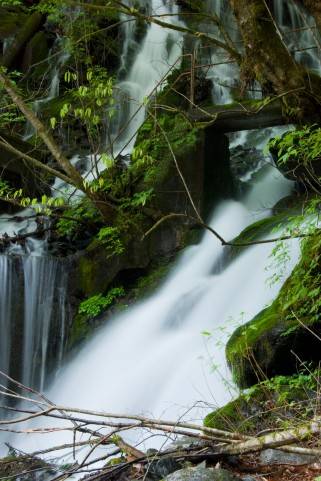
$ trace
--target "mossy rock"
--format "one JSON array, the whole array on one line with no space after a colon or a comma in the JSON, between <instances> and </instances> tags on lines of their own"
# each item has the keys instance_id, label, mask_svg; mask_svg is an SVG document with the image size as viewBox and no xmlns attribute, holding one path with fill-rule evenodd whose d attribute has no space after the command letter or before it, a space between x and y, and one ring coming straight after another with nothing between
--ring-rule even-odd
<instances>
[{"instance_id":1,"label":"mossy rock","mask_svg":"<svg viewBox=\"0 0 321 481\"><path fill-rule=\"evenodd\" d=\"M238 328L228 342L226 349L227 360L232 370L234 379L239 386L243 388L251 386L259 380L277 375L295 373L302 362L319 364L321 357L320 341L318 337L321 333L321 238L319 232L312 237L305 239L302 243L302 253L300 261L282 287L278 296L270 306L263 310L253 319L248 323Z\"/></svg>"},{"instance_id":2,"label":"mossy rock","mask_svg":"<svg viewBox=\"0 0 321 481\"><path fill-rule=\"evenodd\" d=\"M1 19L0 30L0 40L4 40L14 35L19 28L24 24L27 18L27 14L22 11L19 7L11 7L0 7L0 15Z\"/></svg>"},{"instance_id":3,"label":"mossy rock","mask_svg":"<svg viewBox=\"0 0 321 481\"><path fill-rule=\"evenodd\" d=\"M1 459L0 460L0 478L5 481L15 481L18 479L21 481L33 481L37 478L37 481L44 481L52 478L55 473L57 476L57 471L41 459L27 456L22 456L10 455Z\"/></svg>"},{"instance_id":4,"label":"mossy rock","mask_svg":"<svg viewBox=\"0 0 321 481\"><path fill-rule=\"evenodd\" d=\"M172 264L173 257L165 257L153 262L145 269L121 271L114 281L112 285L119 285L118 279L124 285L125 291L118 299L112 302L111 306L103 310L94 317L84 313L77 312L72 321L68 337L68 349L71 349L88 338L88 337L94 330L105 322L113 315L125 309L131 304L140 300L150 295L162 283ZM102 294L108 294L110 285L105 293L103 290L103 283L100 284ZM89 270L89 274L93 271Z\"/></svg>"},{"instance_id":5,"label":"mossy rock","mask_svg":"<svg viewBox=\"0 0 321 481\"><path fill-rule=\"evenodd\" d=\"M224 406L208 414L204 420L204 426L219 429L240 432L244 434L254 435L263 430L282 428L286 429L295 422L299 422L314 415L318 394L318 376L320 376L320 370L316 370L310 374L307 372L289 376L278 376L270 380L255 385L235 399L228 403Z\"/></svg>"},{"instance_id":6,"label":"mossy rock","mask_svg":"<svg viewBox=\"0 0 321 481\"><path fill-rule=\"evenodd\" d=\"M30 70L35 64L37 66L31 71L33 79L38 79L45 74L48 68L48 64L46 60L48 56L49 50L49 45L47 36L44 31L39 31L33 36L26 46L23 57L22 66L22 70L28 74Z\"/></svg>"}]
</instances>

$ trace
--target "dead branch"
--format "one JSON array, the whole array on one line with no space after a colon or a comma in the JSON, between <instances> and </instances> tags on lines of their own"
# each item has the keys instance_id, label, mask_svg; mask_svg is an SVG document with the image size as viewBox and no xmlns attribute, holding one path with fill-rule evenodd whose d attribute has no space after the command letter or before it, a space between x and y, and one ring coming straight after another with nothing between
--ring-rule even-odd
<instances>
[{"instance_id":1,"label":"dead branch","mask_svg":"<svg viewBox=\"0 0 321 481\"><path fill-rule=\"evenodd\" d=\"M305 238L314 235L313 233L296 233L292 235L287 235L274 238L257 240L255 241L242 242L226 241L217 231L207 224L201 220L187 214L181 213L171 213L166 215L161 218L147 231L143 234L142 239L143 240L147 237L164 222L177 218L183 218L191 221L195 224L199 226L204 228L210 232L220 241L222 246L241 247L247 247L255 245L271 243L288 240L294 239Z\"/></svg>"}]
</instances>

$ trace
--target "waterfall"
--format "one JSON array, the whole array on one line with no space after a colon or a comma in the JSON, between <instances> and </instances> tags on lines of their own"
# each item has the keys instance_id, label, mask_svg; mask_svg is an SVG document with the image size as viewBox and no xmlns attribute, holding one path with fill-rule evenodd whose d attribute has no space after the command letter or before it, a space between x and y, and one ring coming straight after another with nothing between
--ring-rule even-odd
<instances>
[{"instance_id":1,"label":"waterfall","mask_svg":"<svg viewBox=\"0 0 321 481\"><path fill-rule=\"evenodd\" d=\"M134 146L137 132L145 117L145 99L156 92L158 84L174 66L179 68L182 54L182 36L179 32L162 28L158 25L151 23L140 46L135 40L135 23L124 23L123 34L125 39L121 61L120 74L121 78L117 85L119 93L117 97L118 111L112 124L112 132L113 152L116 157L120 151L123 156L129 155ZM151 0L149 9L153 14L169 16L164 19L169 23L178 22L176 16L178 9L174 2L164 2L160 0ZM147 7L149 3L141 0L139 5ZM158 86L158 91L162 88Z\"/></svg>"},{"instance_id":2,"label":"waterfall","mask_svg":"<svg viewBox=\"0 0 321 481\"><path fill-rule=\"evenodd\" d=\"M23 351L23 368L22 382L27 386L37 386L40 391L44 390L47 372L48 356L48 343L53 341L58 335L58 347L55 364L61 360L61 351L63 350L64 336L60 332L60 326L54 326L58 328L58 332L53 333L51 327L55 305L55 291L57 284L61 290L62 286L62 277L61 268L58 259L41 256L36 256L30 255L22 259L25 286ZM58 308L56 314L64 322L65 310L66 307L63 302L58 304ZM61 328L64 332L64 323L62 321Z\"/></svg>"},{"instance_id":3,"label":"waterfall","mask_svg":"<svg viewBox=\"0 0 321 481\"><path fill-rule=\"evenodd\" d=\"M58 36L55 41L53 47L50 49L48 57L48 80L49 78L47 93L43 98L34 101L32 104L33 111L38 114L43 106L59 96L60 80L60 74L61 70L68 60L70 56L69 52L62 37ZM34 135L34 127L27 121L23 138L23 139L27 140Z\"/></svg>"},{"instance_id":4,"label":"waterfall","mask_svg":"<svg viewBox=\"0 0 321 481\"><path fill-rule=\"evenodd\" d=\"M63 367L46 394L56 403L119 412L152 412L154 416L165 416L176 419L195 405L188 418L203 419L204 412L198 401L219 407L233 397L235 391L225 359L224 350L227 339L238 324L248 321L276 297L284 278L269 287L266 282L268 275L265 270L271 263L270 257L273 246L266 244L249 247L230 263L224 265L224 249L210 233L206 231L200 243L185 250L164 283L154 295L109 320L67 365ZM24 381L42 389L51 366L60 362L62 358L66 326L65 271L59 262L42 252L42 247L34 245L34 255L26 256L14 251L0 257L0 322L1 330L0 349L6 339L12 340L12 323L8 312L14 312L16 299L23 299L23 310L20 321L23 331L21 370ZM180 34L165 30L151 22L140 45L135 38L135 24L131 22L124 25L124 41L118 84L121 106L113 126L114 152L129 153L133 147L137 129L145 117L144 99L149 96L163 76L179 59L182 51ZM216 208L210 223L224 238L231 239L255 219L270 215L272 206L283 197L291 193L292 183L286 180L272 167L267 166L265 175L255 183L242 202L228 201ZM208 71L208 78L213 79L213 97L217 103L228 103L232 98L230 82L238 78L237 68L231 64L222 64ZM41 436L41 440L31 437L12 440L15 446L32 451L44 446L72 442L73 434L57 433ZM230 27L230 35L236 40L224 0L207 0L208 9L219 14ZM160 14L177 13L177 7L161 0L141 1L140 4ZM10 360L17 350L17 345L10 341L0 354L1 368L10 373ZM283 275L289 275L299 256L298 240L290 240L288 244L291 259ZM275 11L279 25L289 25L282 2L275 0ZM277 131L269 129L264 134L252 134L259 148ZM303 21L293 6L290 10L291 27ZM221 63L223 53L211 51L211 63ZM248 138L245 132L238 140L245 147ZM311 58L318 69L314 51L310 50ZM201 331L212 332L209 340ZM59 332L55 342L51 332ZM212 35L219 35L213 27ZM173 22L176 17L167 17ZM305 62L303 53L300 61Z\"/></svg>"},{"instance_id":5,"label":"waterfall","mask_svg":"<svg viewBox=\"0 0 321 481\"><path fill-rule=\"evenodd\" d=\"M40 245L28 254L20 250L18 254L16 248L0 256L0 370L22 381L26 385L43 390L48 382L49 374L54 374L61 364L65 341L65 328L68 305L66 297L66 286L67 278L63 261L45 254L43 240ZM36 242L29 239L29 244Z\"/></svg>"},{"instance_id":6,"label":"waterfall","mask_svg":"<svg viewBox=\"0 0 321 481\"><path fill-rule=\"evenodd\" d=\"M273 0L273 14L281 32L283 41L294 55L295 59L309 69L320 75L321 71L321 35L316 26L314 18L293 0ZM205 69L207 77L213 82L212 95L214 103L221 104L226 104L233 101L233 90L238 88L239 80L239 67L229 59L225 51L216 47L211 49L208 57L201 54L200 57L204 63L213 65ZM216 13L227 33L237 49L241 46L241 39L228 0L206 0L207 13ZM222 39L219 28L212 22L204 28L215 38ZM248 98L261 98L260 85L256 81L248 94Z\"/></svg>"},{"instance_id":7,"label":"waterfall","mask_svg":"<svg viewBox=\"0 0 321 481\"><path fill-rule=\"evenodd\" d=\"M5 255L0 255L0 294L1 298L0 307L0 370L6 373L9 373L11 342L11 326L12 304L13 280L13 266L12 259ZM5 386L6 382L4 382Z\"/></svg>"},{"instance_id":8,"label":"waterfall","mask_svg":"<svg viewBox=\"0 0 321 481\"><path fill-rule=\"evenodd\" d=\"M270 274L266 270L271 263L272 244L260 244L247 249L231 262L225 263L224 247L207 231L200 243L185 250L172 269L164 283L151 297L129 308L123 313L109 320L62 370L46 394L54 402L61 405L116 412L142 413L164 418L179 419L186 413L185 419L201 420L210 408L222 406L237 393L225 360L225 343L238 325L248 321L275 298L283 282L297 262L299 255L299 243L296 239L288 242L291 261L287 263L283 277L271 286L266 283ZM267 163L264 175L254 183L242 202L226 201L215 209L209 224L225 238L231 239L255 219L265 217L271 214L270 208L281 198L291 193L294 184L286 179L274 168ZM44 447L72 442L72 433L52 432L48 436L21 438L15 438L11 441L15 446L34 451ZM283 129L267 129L264 136L260 130L257 135L257 147L262 148L270 136L281 133ZM159 447L165 441L155 437L147 441L147 447ZM64 453L63 462L71 462L70 454ZM201 332L211 332L211 337L204 336ZM246 146L247 135L243 135L243 140ZM47 426L57 426L56 420L51 424ZM252 132L252 143L256 134ZM137 438L129 440L135 443Z\"/></svg>"},{"instance_id":9,"label":"waterfall","mask_svg":"<svg viewBox=\"0 0 321 481\"><path fill-rule=\"evenodd\" d=\"M207 78L212 81L212 94L213 102L217 104L226 104L233 101L233 89L237 88L239 83L239 67L230 59L225 50L217 47L209 48L209 55L207 56L201 53L200 57L205 64L211 65L204 68ZM235 20L231 11L228 0L206 0L206 11L210 14L215 14L221 21L224 28L237 47L240 43L240 38ZM219 40L222 40L222 35L217 25L212 21L204 27L208 33Z\"/></svg>"}]
</instances>

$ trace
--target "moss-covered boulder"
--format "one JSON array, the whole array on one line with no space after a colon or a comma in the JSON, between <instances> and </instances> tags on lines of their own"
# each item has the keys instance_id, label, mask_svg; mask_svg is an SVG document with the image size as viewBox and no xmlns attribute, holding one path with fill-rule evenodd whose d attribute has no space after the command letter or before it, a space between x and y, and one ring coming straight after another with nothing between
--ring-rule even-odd
<instances>
[{"instance_id":1,"label":"moss-covered boulder","mask_svg":"<svg viewBox=\"0 0 321 481\"><path fill-rule=\"evenodd\" d=\"M312 372L305 371L295 375L289 376L279 376L255 385L242 394L237 398L224 406L210 413L205 417L204 422L205 426L224 430L235 431L250 435L254 435L261 431L266 430L281 428L285 429L294 422L299 422L314 415L316 405L318 397L318 378L320 374L320 369Z\"/></svg>"},{"instance_id":2,"label":"moss-covered boulder","mask_svg":"<svg viewBox=\"0 0 321 481\"><path fill-rule=\"evenodd\" d=\"M278 296L270 306L260 312L253 320L236 330L229 341L226 348L226 355L235 380L240 387L247 387L253 385L259 380L282 374L289 374L297 372L298 368L303 362L314 363L319 363L321 359L321 250L321 238L318 231L314 236L304 240L302 244L302 253L301 260L283 286Z\"/></svg>"}]
</instances>

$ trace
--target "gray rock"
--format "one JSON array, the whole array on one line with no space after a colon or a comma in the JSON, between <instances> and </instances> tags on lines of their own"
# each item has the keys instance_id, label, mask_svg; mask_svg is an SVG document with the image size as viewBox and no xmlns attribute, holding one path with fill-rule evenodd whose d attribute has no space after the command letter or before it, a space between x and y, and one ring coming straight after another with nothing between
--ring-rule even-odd
<instances>
[{"instance_id":1,"label":"gray rock","mask_svg":"<svg viewBox=\"0 0 321 481\"><path fill-rule=\"evenodd\" d=\"M171 474L167 476L164 480L169 481L240 481L234 475L227 471L222 469L206 468L202 466L199 466L194 468L188 468L182 469Z\"/></svg>"},{"instance_id":2,"label":"gray rock","mask_svg":"<svg viewBox=\"0 0 321 481\"><path fill-rule=\"evenodd\" d=\"M284 464L297 465L303 465L310 464L316 461L317 459L315 456L311 455L300 454L283 452L283 451L271 449L268 449L261 452L259 459L260 464L265 464L263 465L269 464L280 465Z\"/></svg>"},{"instance_id":3,"label":"gray rock","mask_svg":"<svg viewBox=\"0 0 321 481\"><path fill-rule=\"evenodd\" d=\"M174 458L169 457L167 458L160 459L152 461L152 458L148 468L148 479L157 480L163 479L170 474L178 470L182 467L181 463L177 462Z\"/></svg>"},{"instance_id":4,"label":"gray rock","mask_svg":"<svg viewBox=\"0 0 321 481\"><path fill-rule=\"evenodd\" d=\"M247 476L243 477L239 480L242 481L258 481L258 478L256 478L252 476Z\"/></svg>"}]
</instances>

